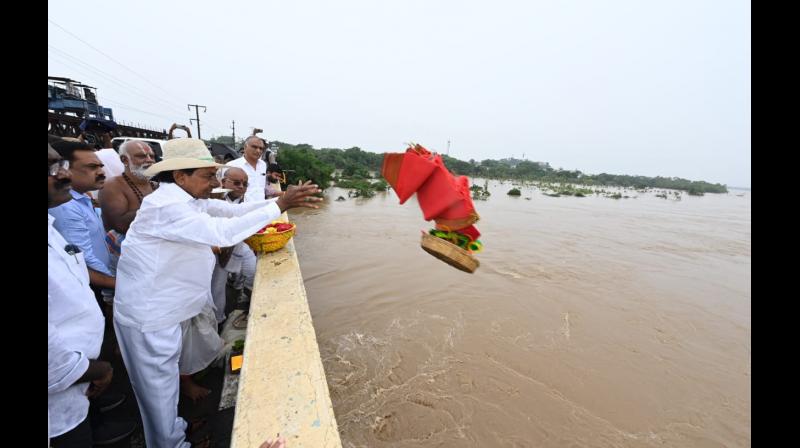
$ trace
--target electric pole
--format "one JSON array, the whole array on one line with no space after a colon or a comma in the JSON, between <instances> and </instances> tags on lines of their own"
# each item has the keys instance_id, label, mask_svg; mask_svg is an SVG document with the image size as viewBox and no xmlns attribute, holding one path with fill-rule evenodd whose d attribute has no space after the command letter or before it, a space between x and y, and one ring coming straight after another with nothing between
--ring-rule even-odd
<instances>
[{"instance_id":1,"label":"electric pole","mask_svg":"<svg viewBox=\"0 0 800 448\"><path fill-rule=\"evenodd\" d=\"M192 121L196 121L197 125L197 131L198 139L201 139L200 129L199 108L199 107L203 107L204 109L204 114L206 111L206 106L189 104L190 105L187 105L188 110L191 110L191 107L195 107L196 113L196 119L191 119L190 117L190 124Z\"/></svg>"},{"instance_id":2,"label":"electric pole","mask_svg":"<svg viewBox=\"0 0 800 448\"><path fill-rule=\"evenodd\" d=\"M233 135L232 145L231 145L234 150L236 150L235 143L235 120L232 120L232 130L233 132L232 137Z\"/></svg>"}]
</instances>

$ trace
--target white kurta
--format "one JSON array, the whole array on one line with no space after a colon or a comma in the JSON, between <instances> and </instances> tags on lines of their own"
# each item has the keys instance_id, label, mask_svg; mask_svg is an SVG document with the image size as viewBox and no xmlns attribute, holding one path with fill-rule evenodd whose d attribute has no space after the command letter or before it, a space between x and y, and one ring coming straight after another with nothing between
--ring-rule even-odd
<instances>
[{"instance_id":1,"label":"white kurta","mask_svg":"<svg viewBox=\"0 0 800 448\"><path fill-rule=\"evenodd\" d=\"M81 252L70 256L65 249L68 244L53 226L54 218L48 214L48 410L50 418L49 437L56 437L73 429L87 417L89 404L86 394L89 382L74 384L88 369L90 359L98 359L103 339L104 319L89 284L88 271Z\"/></svg>"},{"instance_id":2,"label":"white kurta","mask_svg":"<svg viewBox=\"0 0 800 448\"><path fill-rule=\"evenodd\" d=\"M225 311L227 299L226 292L226 287L228 272L217 262L214 268L211 285L215 317L218 324L224 322L227 316L226 316Z\"/></svg>"},{"instance_id":3,"label":"white kurta","mask_svg":"<svg viewBox=\"0 0 800 448\"><path fill-rule=\"evenodd\" d=\"M177 185L166 183L145 198L124 240L117 271L114 322L122 352L141 411L147 445L152 448L189 446L184 440L185 421L177 416L179 385L179 361L181 349L181 323L198 315L211 300L211 276L216 261L210 246L233 246L278 217L281 213L274 201L258 201L242 204L230 204L222 200L196 200Z\"/></svg>"},{"instance_id":4,"label":"white kurta","mask_svg":"<svg viewBox=\"0 0 800 448\"><path fill-rule=\"evenodd\" d=\"M223 268L217 260L212 278L212 294L217 322L221 323L226 319L225 310L227 300L226 293L226 286L228 274L233 273L241 274L243 278L243 282L245 287L252 290L254 279L257 259L251 248L246 243L242 242L235 245L232 253L226 265ZM231 204L242 203L241 198L237 199L231 199L227 194L224 199Z\"/></svg>"},{"instance_id":5,"label":"white kurta","mask_svg":"<svg viewBox=\"0 0 800 448\"><path fill-rule=\"evenodd\" d=\"M226 291L227 278L229 273L241 274L244 287L252 291L257 261L256 256L250 247L245 243L240 243L235 246L232 254L227 264L223 268L217 260L212 278L212 294L217 322L221 323L226 319L225 310L227 300Z\"/></svg>"},{"instance_id":6,"label":"white kurta","mask_svg":"<svg viewBox=\"0 0 800 448\"><path fill-rule=\"evenodd\" d=\"M117 271L114 319L123 325L146 331L165 329L197 315L207 301L211 301L211 277L216 260L210 246L234 246L280 216L281 212L275 201L255 201L251 203L231 204L221 200L196 200L175 184L165 184L145 198L122 244L122 249Z\"/></svg>"}]
</instances>

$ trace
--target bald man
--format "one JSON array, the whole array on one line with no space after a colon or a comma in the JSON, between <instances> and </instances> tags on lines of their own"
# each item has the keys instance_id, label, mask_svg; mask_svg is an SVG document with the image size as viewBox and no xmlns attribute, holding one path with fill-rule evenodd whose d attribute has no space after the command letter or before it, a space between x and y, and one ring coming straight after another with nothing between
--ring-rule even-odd
<instances>
[{"instance_id":1,"label":"bald man","mask_svg":"<svg viewBox=\"0 0 800 448\"><path fill-rule=\"evenodd\" d=\"M220 325L226 318L225 312L226 304L226 281L229 273L237 274L242 280L241 286L235 289L241 289L240 298L243 303L252 291L256 265L256 256L246 243L242 242L234 246L220 250L214 272L212 276L212 293L217 321ZM241 203L244 199L249 188L248 175L243 169L236 167L230 167L225 169L221 183L221 187L232 190L224 195L224 200L231 203Z\"/></svg>"}]
</instances>

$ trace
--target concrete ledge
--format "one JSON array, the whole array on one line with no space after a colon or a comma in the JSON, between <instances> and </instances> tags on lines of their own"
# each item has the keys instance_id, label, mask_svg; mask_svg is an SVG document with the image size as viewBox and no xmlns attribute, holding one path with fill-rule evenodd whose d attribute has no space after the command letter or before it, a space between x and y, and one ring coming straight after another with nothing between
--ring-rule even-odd
<instances>
[{"instance_id":1,"label":"concrete ledge","mask_svg":"<svg viewBox=\"0 0 800 448\"><path fill-rule=\"evenodd\" d=\"M275 438L278 432L287 439L288 445L293 448L310 447L317 448L342 447L308 305L303 280L292 240L285 248L272 253L259 255L245 343L244 362L240 376L231 448L258 448L267 438Z\"/></svg>"}]
</instances>

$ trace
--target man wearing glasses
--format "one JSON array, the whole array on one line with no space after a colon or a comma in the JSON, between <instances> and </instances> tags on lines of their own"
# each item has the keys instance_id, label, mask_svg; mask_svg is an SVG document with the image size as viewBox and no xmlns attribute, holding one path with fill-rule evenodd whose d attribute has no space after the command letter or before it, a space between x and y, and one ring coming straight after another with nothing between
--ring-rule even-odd
<instances>
[{"instance_id":1,"label":"man wearing glasses","mask_svg":"<svg viewBox=\"0 0 800 448\"><path fill-rule=\"evenodd\" d=\"M68 160L72 181L72 188L69 193L72 200L49 210L49 214L55 218L54 226L67 241L79 247L83 253L89 270L90 284L97 289L113 290L115 286L115 278L111 268L111 259L105 240L106 233L101 219L96 210L92 200L86 193L102 189L105 183L105 176L103 165L97 156L93 147L86 143L71 141L58 141L51 144L62 158Z\"/></svg>"},{"instance_id":2,"label":"man wearing glasses","mask_svg":"<svg viewBox=\"0 0 800 448\"><path fill-rule=\"evenodd\" d=\"M220 249L212 279L212 291L215 307L215 314L219 325L226 319L225 309L226 305L226 280L229 273L237 275L233 287L241 292L237 307L245 308L252 291L257 259L254 253L245 243L241 242L234 246ZM235 167L225 169L221 183L222 187L231 190L223 197L227 202L237 204L242 202L248 189L248 176L243 169Z\"/></svg>"},{"instance_id":3,"label":"man wearing glasses","mask_svg":"<svg viewBox=\"0 0 800 448\"><path fill-rule=\"evenodd\" d=\"M272 202L263 200L234 205L218 200L209 200L213 190L220 186L216 173L220 165L214 162L204 142L193 137L168 140L163 147L163 159L150 167L145 173L161 184L158 189L146 197L127 233L117 272L118 282L114 307L114 327L142 416L146 444L151 447L187 448L210 445L211 440L191 431L195 443L191 446L186 440L187 422L178 415L178 407L183 337L183 330L196 320L204 325L209 312L213 316L213 305L209 282L216 260L209 249L214 246L223 247L234 246L256 232L290 208L301 207L316 208L318 186L310 183L289 187L282 197Z\"/></svg>"},{"instance_id":4,"label":"man wearing glasses","mask_svg":"<svg viewBox=\"0 0 800 448\"><path fill-rule=\"evenodd\" d=\"M103 339L104 320L89 284L89 278L83 252L77 246L68 243L53 225L55 218L48 213L48 397L49 435L52 447L91 447L93 443L110 443L128 436L135 430L136 424L132 422L109 422L98 428L92 428L89 416L89 399L102 393L110 384L113 374L112 366L107 362L98 360ZM70 165L49 145L48 150L48 209L72 202Z\"/></svg>"}]
</instances>

